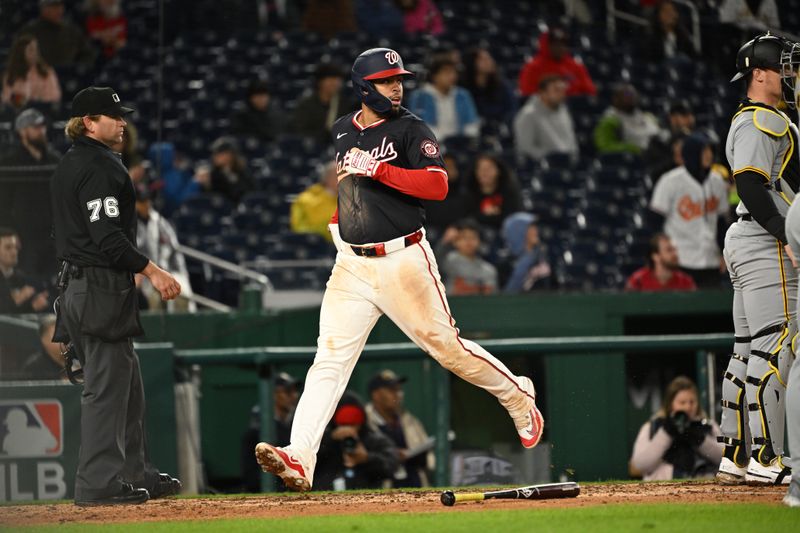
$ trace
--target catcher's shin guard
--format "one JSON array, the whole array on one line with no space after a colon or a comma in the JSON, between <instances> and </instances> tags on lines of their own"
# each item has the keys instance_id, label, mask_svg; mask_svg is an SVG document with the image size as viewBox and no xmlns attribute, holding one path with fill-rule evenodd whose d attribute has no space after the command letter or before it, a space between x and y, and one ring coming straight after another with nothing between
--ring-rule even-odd
<instances>
[{"instance_id":1,"label":"catcher's shin guard","mask_svg":"<svg viewBox=\"0 0 800 533\"><path fill-rule=\"evenodd\" d=\"M740 468L746 468L749 458L749 433L747 404L745 394L745 382L747 370L747 356L739 355L749 353L749 338L736 337L736 349L738 353L732 354L728 366L722 385L722 411L720 427L722 435L717 439L725 445L724 456Z\"/></svg>"},{"instance_id":2,"label":"catcher's shin guard","mask_svg":"<svg viewBox=\"0 0 800 533\"><path fill-rule=\"evenodd\" d=\"M770 351L751 349L751 355L748 362L746 379L750 429L752 437L752 457L763 465L767 465L777 457L782 455L785 430L785 382L792 359L791 341L794 330L794 324L781 324L776 347ZM776 333L777 326L772 326L759 336L771 335Z\"/></svg>"}]
</instances>

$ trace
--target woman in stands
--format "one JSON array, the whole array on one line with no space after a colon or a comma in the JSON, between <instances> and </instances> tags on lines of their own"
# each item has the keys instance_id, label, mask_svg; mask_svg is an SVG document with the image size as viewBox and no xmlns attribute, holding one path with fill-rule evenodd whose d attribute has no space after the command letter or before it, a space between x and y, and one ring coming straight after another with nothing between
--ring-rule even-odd
<instances>
[{"instance_id":1,"label":"woman in stands","mask_svg":"<svg viewBox=\"0 0 800 533\"><path fill-rule=\"evenodd\" d=\"M465 57L463 79L461 85L469 91L473 98L478 112L484 123L501 123L510 124L517 109L512 87L498 67L496 61L487 48L483 47L478 47L468 51Z\"/></svg>"},{"instance_id":2,"label":"woman in stands","mask_svg":"<svg viewBox=\"0 0 800 533\"><path fill-rule=\"evenodd\" d=\"M15 108L20 109L32 102L58 103L61 99L61 90L57 76L53 68L44 61L39 52L38 42L31 34L22 34L13 43L9 57L7 66L2 79L2 102Z\"/></svg>"},{"instance_id":3,"label":"woman in stands","mask_svg":"<svg viewBox=\"0 0 800 533\"><path fill-rule=\"evenodd\" d=\"M722 455L722 447L717 441L720 430L717 424L707 418L699 404L697 386L686 376L678 376L668 385L664 395L663 407L648 421L642 426L634 444L632 456L630 460L630 472L633 477L642 477L645 481L670 479L711 477L715 474Z\"/></svg>"},{"instance_id":4,"label":"woman in stands","mask_svg":"<svg viewBox=\"0 0 800 533\"><path fill-rule=\"evenodd\" d=\"M476 158L471 176L468 183L468 189L465 202L466 211L465 216L476 219L480 224L497 230L508 215L523 210L522 199L519 188L507 165L494 155L482 154Z\"/></svg>"}]
</instances>

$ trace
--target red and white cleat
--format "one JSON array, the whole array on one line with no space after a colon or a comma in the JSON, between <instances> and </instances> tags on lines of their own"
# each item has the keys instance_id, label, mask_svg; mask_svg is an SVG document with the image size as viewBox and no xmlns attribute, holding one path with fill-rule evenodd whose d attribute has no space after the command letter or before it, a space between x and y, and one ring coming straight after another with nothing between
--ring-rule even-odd
<instances>
[{"instance_id":1,"label":"red and white cleat","mask_svg":"<svg viewBox=\"0 0 800 533\"><path fill-rule=\"evenodd\" d=\"M284 449L272 446L263 442L259 442L255 449L255 455L258 463L261 467L263 471L268 472L280 477L288 489L301 492L305 492L311 490L311 484L306 475L305 470L301 462L289 452Z\"/></svg>"},{"instance_id":2,"label":"red and white cleat","mask_svg":"<svg viewBox=\"0 0 800 533\"><path fill-rule=\"evenodd\" d=\"M544 421L542 414L538 409L535 402L535 390L531 380L525 376L523 388L531 397L529 409L522 418L515 418L514 422L521 442L524 447L529 449L535 447L540 441L543 433Z\"/></svg>"}]
</instances>

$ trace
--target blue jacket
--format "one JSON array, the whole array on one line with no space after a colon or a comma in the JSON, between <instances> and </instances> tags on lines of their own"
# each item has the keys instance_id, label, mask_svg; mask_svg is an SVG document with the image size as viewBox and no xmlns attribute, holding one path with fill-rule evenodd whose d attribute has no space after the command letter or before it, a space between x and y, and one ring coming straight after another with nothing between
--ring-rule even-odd
<instances>
[{"instance_id":1,"label":"blue jacket","mask_svg":"<svg viewBox=\"0 0 800 533\"><path fill-rule=\"evenodd\" d=\"M430 91L430 86L425 86L411 93L408 102L408 109L418 116L430 126L435 129L438 127L438 115L436 101ZM466 89L456 86L451 90L455 91L455 103L458 126L457 135L466 135L465 129L469 126L479 124L479 117L472 97Z\"/></svg>"}]
</instances>

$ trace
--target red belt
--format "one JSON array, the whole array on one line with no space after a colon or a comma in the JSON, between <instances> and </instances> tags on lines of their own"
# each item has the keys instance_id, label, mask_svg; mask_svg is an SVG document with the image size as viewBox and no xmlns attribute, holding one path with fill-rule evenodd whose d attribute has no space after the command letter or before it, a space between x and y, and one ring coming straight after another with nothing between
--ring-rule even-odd
<instances>
[{"instance_id":1,"label":"red belt","mask_svg":"<svg viewBox=\"0 0 800 533\"><path fill-rule=\"evenodd\" d=\"M367 257L378 257L385 256L389 253L415 244L421 241L423 237L423 230L421 229L413 233L400 238L370 246L361 246L351 245L351 248L356 255ZM395 241L399 241L402 239L402 243ZM390 248L387 252L387 247Z\"/></svg>"}]
</instances>

